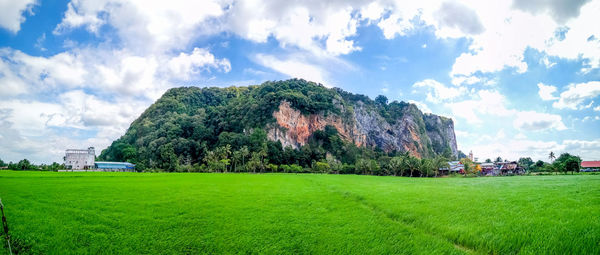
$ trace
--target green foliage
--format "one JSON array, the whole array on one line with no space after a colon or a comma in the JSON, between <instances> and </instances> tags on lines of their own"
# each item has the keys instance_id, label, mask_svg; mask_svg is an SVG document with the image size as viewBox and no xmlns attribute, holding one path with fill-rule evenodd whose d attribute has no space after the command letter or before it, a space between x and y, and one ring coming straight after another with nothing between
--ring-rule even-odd
<instances>
[{"instance_id":1,"label":"green foliage","mask_svg":"<svg viewBox=\"0 0 600 255\"><path fill-rule=\"evenodd\" d=\"M557 172L565 172L563 173L572 172L579 172L582 159L578 156L574 156L568 153L562 153L559 157L554 160L553 164L556 169L554 170Z\"/></svg>"},{"instance_id":2,"label":"green foliage","mask_svg":"<svg viewBox=\"0 0 600 255\"><path fill-rule=\"evenodd\" d=\"M529 157L523 158L524 157L520 158L519 157L518 164L521 166L525 168L525 170L529 170L534 164L533 160Z\"/></svg>"},{"instance_id":3,"label":"green foliage","mask_svg":"<svg viewBox=\"0 0 600 255\"><path fill-rule=\"evenodd\" d=\"M447 159L452 155L448 144L436 142L434 145L430 144L427 134L432 128L425 125L424 116L415 105L396 101L389 103L385 96L378 96L374 101L363 95L355 95L339 89L329 89L319 84L298 79L285 80L287 81L266 82L258 86L217 88L203 88L191 87L170 89L131 124L125 135L113 142L107 149L103 150L98 159L108 161L123 161L135 163L138 170L152 171L159 169L168 171L255 172L272 171L268 165L296 165L316 171L314 162L328 163L331 171L336 173L345 172L344 165L356 165L358 158L373 159L378 166L370 163L367 172L371 174L390 174L389 168L380 166L377 162L384 157L398 156L400 152L385 153L379 148L358 147L354 144L343 140L335 127L328 126L313 133L307 144L298 149L284 148L280 142L267 140L267 128L274 124L273 113L283 101L289 102L292 108L299 110L303 114L340 115L343 107L347 115L353 111L352 106L360 101L368 107L377 111L391 124L408 116L417 124L419 137L423 144L414 141L414 146L422 157L432 157L442 153ZM225 154L219 150L228 146L229 151ZM326 160L326 155L331 155L335 161ZM452 121L441 117L441 121Z\"/></svg>"},{"instance_id":4,"label":"green foliage","mask_svg":"<svg viewBox=\"0 0 600 255\"><path fill-rule=\"evenodd\" d=\"M86 173L60 173L0 171L0 193L5 206L13 243L23 248L18 254L153 254L172 253L176 254L231 253L256 254L462 254L599 254L600 218L597 213L597 195L600 191L600 175L518 177L504 178L448 178L442 179L374 177L339 175L252 174ZM0 244L0 253L9 253Z\"/></svg>"},{"instance_id":5,"label":"green foliage","mask_svg":"<svg viewBox=\"0 0 600 255\"><path fill-rule=\"evenodd\" d=\"M388 104L388 98L382 95L378 95L375 99L375 102L380 105L384 106Z\"/></svg>"}]
</instances>

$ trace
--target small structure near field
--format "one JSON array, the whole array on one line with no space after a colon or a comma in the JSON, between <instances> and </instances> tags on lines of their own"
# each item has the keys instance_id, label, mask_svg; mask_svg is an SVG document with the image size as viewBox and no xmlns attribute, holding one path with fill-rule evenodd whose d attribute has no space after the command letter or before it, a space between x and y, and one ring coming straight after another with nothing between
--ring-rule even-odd
<instances>
[{"instance_id":1,"label":"small structure near field","mask_svg":"<svg viewBox=\"0 0 600 255\"><path fill-rule=\"evenodd\" d=\"M582 161L581 164L581 171L584 172L595 172L600 171L600 161Z\"/></svg>"},{"instance_id":2,"label":"small structure near field","mask_svg":"<svg viewBox=\"0 0 600 255\"><path fill-rule=\"evenodd\" d=\"M447 163L450 168L443 167L438 169L441 175L445 175L453 173L459 173L460 171L464 171L464 165L458 161L451 161Z\"/></svg>"},{"instance_id":3,"label":"small structure near field","mask_svg":"<svg viewBox=\"0 0 600 255\"><path fill-rule=\"evenodd\" d=\"M93 169L95 161L95 151L94 147L90 147L87 149L67 149L65 153L64 162L65 168L68 170L86 170Z\"/></svg>"},{"instance_id":4,"label":"small structure near field","mask_svg":"<svg viewBox=\"0 0 600 255\"><path fill-rule=\"evenodd\" d=\"M497 169L494 163L483 163L479 165L481 166L481 171L482 175L485 175L494 176L499 174L499 169Z\"/></svg>"},{"instance_id":5,"label":"small structure near field","mask_svg":"<svg viewBox=\"0 0 600 255\"><path fill-rule=\"evenodd\" d=\"M518 175L523 174L525 173L524 168L518 165L518 162L514 161L507 161L503 162L499 162L495 163L496 165L496 170L498 170L500 175Z\"/></svg>"},{"instance_id":6,"label":"small structure near field","mask_svg":"<svg viewBox=\"0 0 600 255\"><path fill-rule=\"evenodd\" d=\"M95 166L96 171L100 171L119 172L131 172L135 171L135 164L134 164L127 162L97 162L96 161Z\"/></svg>"}]
</instances>

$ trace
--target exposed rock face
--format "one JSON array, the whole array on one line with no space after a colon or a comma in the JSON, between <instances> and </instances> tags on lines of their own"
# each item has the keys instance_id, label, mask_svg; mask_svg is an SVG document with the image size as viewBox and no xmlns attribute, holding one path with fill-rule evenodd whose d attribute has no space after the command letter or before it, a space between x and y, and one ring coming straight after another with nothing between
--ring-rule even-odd
<instances>
[{"instance_id":1,"label":"exposed rock face","mask_svg":"<svg viewBox=\"0 0 600 255\"><path fill-rule=\"evenodd\" d=\"M391 124L376 111L368 108L360 101L352 106L352 110L347 110L340 104L336 105L342 114L316 114L304 115L299 111L292 108L288 102L283 101L273 115L277 123L268 127L268 138L274 141L280 141L284 147L289 146L297 148L305 144L313 133L317 130L322 130L328 125L335 127L342 139L352 142L358 146L378 147L385 151L408 151L413 155L419 157L431 156L442 153L445 148L449 147L453 155L457 155L456 143L452 120L435 115L423 115L413 104L406 108L400 118Z\"/></svg>"},{"instance_id":2,"label":"exposed rock face","mask_svg":"<svg viewBox=\"0 0 600 255\"><path fill-rule=\"evenodd\" d=\"M297 148L305 144L310 136L317 130L323 130L328 125L335 127L342 138L347 141L352 141L358 146L362 146L365 141L365 135L357 132L356 126L345 124L341 117L337 115L331 115L325 116L322 114L311 114L307 116L303 115L300 111L292 108L288 102L284 101L279 105L279 109L272 114L276 121L277 125L268 129L268 138L274 141L280 141L284 147L289 146Z\"/></svg>"},{"instance_id":3,"label":"exposed rock face","mask_svg":"<svg viewBox=\"0 0 600 255\"><path fill-rule=\"evenodd\" d=\"M432 144L434 148L438 148L444 150L446 145L449 147L453 155L458 156L457 145L454 129L453 120L448 118L443 117L431 114L425 114L423 119L424 119L426 126L427 134L430 139Z\"/></svg>"}]
</instances>

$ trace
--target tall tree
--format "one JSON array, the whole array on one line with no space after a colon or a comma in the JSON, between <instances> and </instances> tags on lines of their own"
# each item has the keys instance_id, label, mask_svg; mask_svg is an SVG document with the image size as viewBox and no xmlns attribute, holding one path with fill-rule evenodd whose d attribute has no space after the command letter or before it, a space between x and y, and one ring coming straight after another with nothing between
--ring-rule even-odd
<instances>
[{"instance_id":1,"label":"tall tree","mask_svg":"<svg viewBox=\"0 0 600 255\"><path fill-rule=\"evenodd\" d=\"M566 172L571 171L573 175L574 172L579 172L580 168L581 161L577 159L579 158L577 157L571 157L565 160L567 161L564 162L565 166L565 170Z\"/></svg>"},{"instance_id":2,"label":"tall tree","mask_svg":"<svg viewBox=\"0 0 600 255\"><path fill-rule=\"evenodd\" d=\"M447 158L437 156L434 160L433 163L435 173L435 177L437 177L439 173L439 169L446 168L444 169L449 169L450 167Z\"/></svg>"},{"instance_id":3,"label":"tall tree","mask_svg":"<svg viewBox=\"0 0 600 255\"><path fill-rule=\"evenodd\" d=\"M396 156L398 157L394 157L390 160L389 167L391 170L394 176L397 176L399 173L401 177L403 174L403 159L404 158Z\"/></svg>"}]
</instances>

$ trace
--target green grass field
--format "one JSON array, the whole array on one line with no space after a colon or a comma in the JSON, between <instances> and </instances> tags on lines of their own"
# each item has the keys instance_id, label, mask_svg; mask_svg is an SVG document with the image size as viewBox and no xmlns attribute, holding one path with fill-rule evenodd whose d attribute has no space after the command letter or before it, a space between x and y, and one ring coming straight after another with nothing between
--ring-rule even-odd
<instances>
[{"instance_id":1,"label":"green grass field","mask_svg":"<svg viewBox=\"0 0 600 255\"><path fill-rule=\"evenodd\" d=\"M531 254L600 254L600 175L498 177L492 178L409 178L345 175L281 174L190 174L22 172L0 171L0 196L6 207L6 213L14 242L19 252L38 254L99 253L114 254L198 253L337 254L458 254L462 253Z\"/></svg>"}]
</instances>

